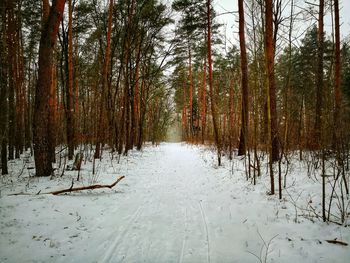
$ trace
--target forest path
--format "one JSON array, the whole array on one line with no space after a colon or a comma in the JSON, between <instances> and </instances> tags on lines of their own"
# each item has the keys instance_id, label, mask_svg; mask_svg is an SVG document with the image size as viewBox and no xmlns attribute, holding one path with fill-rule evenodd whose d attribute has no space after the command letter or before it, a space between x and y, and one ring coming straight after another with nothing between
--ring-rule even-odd
<instances>
[{"instance_id":1,"label":"forest path","mask_svg":"<svg viewBox=\"0 0 350 263\"><path fill-rule=\"evenodd\" d=\"M268 208L265 194L250 192L253 188L245 179L242 162L236 162L234 169L234 175L230 173L231 165L228 161L223 167L215 167L216 160L215 155L199 147L178 143L165 143L157 148L146 148L140 159L129 164L126 181L130 187L130 192L125 191L119 198L118 202L110 207L111 211L102 226L112 224L110 228L113 229L105 242L100 245L101 257L101 262L244 262L256 262L256 258L248 252L259 254L263 243L256 230L261 231L266 238L272 238L270 230L264 231L266 221L275 217L272 204ZM278 226L272 233L277 234Z\"/></svg>"},{"instance_id":2,"label":"forest path","mask_svg":"<svg viewBox=\"0 0 350 263\"><path fill-rule=\"evenodd\" d=\"M219 178L213 173L214 169L204 162L203 153L197 147L176 143L162 145L151 155L145 155L138 169L132 169L129 176L133 181L131 185L136 190L128 197L129 201L127 207L123 205L113 208L118 219L117 228L108 239L113 241L106 244L102 262L135 262L142 258L146 262L209 262L213 259L215 263L224 260L217 258L217 237L222 229L217 223L211 222L212 218L207 215L209 210L215 214L215 218L225 218L228 224L230 217L230 208L218 203L212 198L218 195L217 183ZM228 247L228 251L234 249ZM210 244L212 238L214 243ZM220 244L221 248L225 242Z\"/></svg>"},{"instance_id":3,"label":"forest path","mask_svg":"<svg viewBox=\"0 0 350 263\"><path fill-rule=\"evenodd\" d=\"M235 158L232 163L224 158L222 167L216 167L216 156L206 148L177 143L163 143L158 147L147 147L141 152L131 151L128 157L121 157L119 165L114 157L106 150L101 161L96 161L96 174L92 177L92 163L88 161L84 163L81 173L83 181L79 183L86 185L93 177L102 183L112 183L120 174L126 177L114 188L79 192L57 196L47 195L7 196L11 193L23 191L34 193L65 188L70 185L71 179L77 177L77 171L66 172L64 177L46 178L21 178L14 188L10 180L14 180L18 171L13 171L13 177L0 186L2 196L0 200L0 262L148 262L152 263L175 262L179 263L194 262L259 262L253 253L264 260L266 248L261 237L267 242L274 237L269 248L268 262L345 262L350 256L350 249L326 243L324 239L350 240L350 231L346 228L334 225L326 225L321 222L313 223L300 217L295 223L295 209L291 202L278 200L277 196L266 196L269 184L267 174L260 178L258 185L254 186L245 179L244 167L241 158ZM294 167L296 176L289 179L290 183L298 185L288 190L296 199L300 197L300 190L307 193L316 190L312 198L319 195L320 187L309 178L300 176L301 172ZM299 205L307 205L307 197L303 196ZM20 162L12 167L21 170Z\"/></svg>"}]
</instances>

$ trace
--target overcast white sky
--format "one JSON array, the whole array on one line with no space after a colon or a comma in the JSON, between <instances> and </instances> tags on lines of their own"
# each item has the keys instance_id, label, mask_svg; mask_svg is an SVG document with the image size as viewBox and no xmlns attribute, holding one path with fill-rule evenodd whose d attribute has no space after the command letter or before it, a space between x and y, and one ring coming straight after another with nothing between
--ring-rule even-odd
<instances>
[{"instance_id":1,"label":"overcast white sky","mask_svg":"<svg viewBox=\"0 0 350 263\"><path fill-rule=\"evenodd\" d=\"M339 4L341 8L340 12L341 32L341 37L346 37L350 35L350 0L339 0ZM234 39L233 41L237 40L237 28L238 24L237 19L237 15L229 14L225 14L227 15L222 15L218 17L219 22L226 24L226 33L228 38ZM238 11L237 0L213 0L213 5L216 10L218 14L223 13L229 11ZM327 31L327 35L331 33L331 17L328 11L325 17L325 30ZM294 0L300 5L305 5L305 0ZM317 3L319 0L308 0L308 2L313 2Z\"/></svg>"}]
</instances>

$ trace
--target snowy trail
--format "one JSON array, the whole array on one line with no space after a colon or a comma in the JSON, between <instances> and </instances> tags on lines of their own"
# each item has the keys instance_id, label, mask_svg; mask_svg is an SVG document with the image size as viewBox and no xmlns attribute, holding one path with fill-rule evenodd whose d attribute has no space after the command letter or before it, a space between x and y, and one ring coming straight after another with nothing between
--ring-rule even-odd
<instances>
[{"instance_id":1,"label":"snowy trail","mask_svg":"<svg viewBox=\"0 0 350 263\"><path fill-rule=\"evenodd\" d=\"M200 148L178 143L165 143L158 147L146 147L142 153L132 152L130 157L121 160L121 164L105 161L106 167L101 166L101 181L113 181L116 174L127 176L113 191L107 190L63 196L33 196L28 203L28 196L10 197L1 197L0 202L0 262L175 262L179 263L194 262L258 262L257 258L251 254L259 255L264 243L259 236L258 231L267 242L276 235L269 250L267 262L345 262L350 256L350 249L324 243L320 244L320 240L338 237L350 241L349 229L333 225L313 224L306 220L300 224L293 222L294 208L287 202L279 202L276 197L269 197L265 195L267 182L262 182L255 187L245 180L242 162L236 160L233 175L230 171L230 164L227 160L222 168L215 167L215 155ZM38 181L31 191L36 192L46 186Z\"/></svg>"},{"instance_id":2,"label":"snowy trail","mask_svg":"<svg viewBox=\"0 0 350 263\"><path fill-rule=\"evenodd\" d=\"M203 197L207 195L202 186L208 183L208 173L199 154L194 155L193 149L179 145L162 147L160 151L143 162L146 166L134 176L138 179L133 186L137 189L131 198L138 208L129 221L125 222L126 226L124 230L114 232L115 239L108 247L101 262L134 262L141 258L150 261L155 259L159 262L185 262L196 257L200 256L208 262L210 262L208 230L205 219L205 212L201 204ZM130 210L120 211L124 214L130 214ZM129 250L136 250L140 253L128 253ZM187 247L191 243L196 243L196 246ZM206 249L205 253L200 252L197 256L197 251L202 251Z\"/></svg>"}]
</instances>

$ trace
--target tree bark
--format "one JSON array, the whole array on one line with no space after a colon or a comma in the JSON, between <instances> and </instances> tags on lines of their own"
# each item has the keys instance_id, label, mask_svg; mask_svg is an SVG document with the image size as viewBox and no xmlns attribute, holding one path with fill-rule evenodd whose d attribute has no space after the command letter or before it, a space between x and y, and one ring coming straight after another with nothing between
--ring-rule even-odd
<instances>
[{"instance_id":1,"label":"tree bark","mask_svg":"<svg viewBox=\"0 0 350 263\"><path fill-rule=\"evenodd\" d=\"M34 113L33 130L34 152L36 171L36 176L49 176L52 172L52 165L50 157L49 134L49 109L49 96L52 79L52 61L53 49L56 43L58 30L64 9L65 0L53 0L48 19L44 25L41 34L39 53L39 59L38 66L39 66L37 83L35 91L35 102Z\"/></svg>"}]
</instances>

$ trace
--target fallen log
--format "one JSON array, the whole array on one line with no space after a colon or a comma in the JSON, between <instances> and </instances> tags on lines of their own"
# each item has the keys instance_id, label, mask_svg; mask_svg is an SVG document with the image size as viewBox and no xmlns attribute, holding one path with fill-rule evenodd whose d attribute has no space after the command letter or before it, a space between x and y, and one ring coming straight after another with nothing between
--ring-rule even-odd
<instances>
[{"instance_id":1,"label":"fallen log","mask_svg":"<svg viewBox=\"0 0 350 263\"><path fill-rule=\"evenodd\" d=\"M122 180L126 176L120 176L115 182L109 185L102 185L98 184L87 186L82 187L78 187L74 188L72 187L73 185L69 188L61 190L49 192L45 194L47 194L58 195L64 193L77 191L86 190L90 190L104 188L112 188Z\"/></svg>"}]
</instances>

